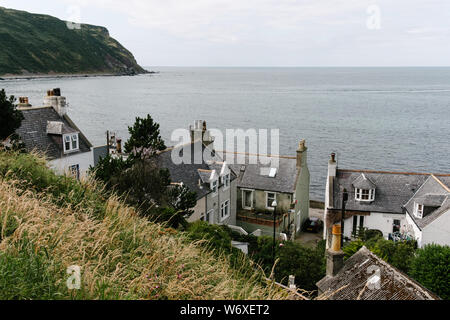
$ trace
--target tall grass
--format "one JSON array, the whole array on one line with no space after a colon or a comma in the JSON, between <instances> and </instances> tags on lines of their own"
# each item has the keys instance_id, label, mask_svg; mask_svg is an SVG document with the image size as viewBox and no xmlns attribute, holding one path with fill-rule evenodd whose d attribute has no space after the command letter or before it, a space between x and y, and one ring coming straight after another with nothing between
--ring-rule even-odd
<instances>
[{"instance_id":1,"label":"tall grass","mask_svg":"<svg viewBox=\"0 0 450 320\"><path fill-rule=\"evenodd\" d=\"M56 175L47 168L44 160L35 155L0 152L0 299L282 299L287 297L287 293L274 286L264 285L258 280L262 277L256 270L253 276L243 277L241 272L230 266L229 256L224 254L218 257L202 247L199 242L190 242L185 234L139 217L134 209L126 206L117 196L106 194L99 185L88 181L81 183L69 178ZM69 276L65 269L72 265L81 266L81 286L79 290L67 288L66 281Z\"/></svg>"}]
</instances>

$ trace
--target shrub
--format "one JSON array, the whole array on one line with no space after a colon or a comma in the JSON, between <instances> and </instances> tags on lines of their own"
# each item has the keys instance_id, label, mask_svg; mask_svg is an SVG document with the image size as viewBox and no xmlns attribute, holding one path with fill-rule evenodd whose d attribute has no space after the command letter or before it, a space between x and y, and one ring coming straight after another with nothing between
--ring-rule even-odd
<instances>
[{"instance_id":1,"label":"shrub","mask_svg":"<svg viewBox=\"0 0 450 320\"><path fill-rule=\"evenodd\" d=\"M438 295L443 299L447 300L450 299L450 246L442 246L434 244L430 244L421 249L417 250L416 255L412 260L411 264L410 275L417 281Z\"/></svg>"}]
</instances>

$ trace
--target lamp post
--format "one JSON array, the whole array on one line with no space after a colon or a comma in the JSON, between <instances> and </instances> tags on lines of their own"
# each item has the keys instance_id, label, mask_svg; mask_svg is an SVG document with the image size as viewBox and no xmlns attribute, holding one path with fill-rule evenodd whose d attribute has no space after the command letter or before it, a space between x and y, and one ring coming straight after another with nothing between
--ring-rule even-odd
<instances>
[{"instance_id":1,"label":"lamp post","mask_svg":"<svg viewBox=\"0 0 450 320\"><path fill-rule=\"evenodd\" d=\"M275 263L275 247L276 243L275 239L276 233L276 210L277 204L276 200L274 200L271 205L274 209L273 214L273 243L272 254L273 266Z\"/></svg>"}]
</instances>

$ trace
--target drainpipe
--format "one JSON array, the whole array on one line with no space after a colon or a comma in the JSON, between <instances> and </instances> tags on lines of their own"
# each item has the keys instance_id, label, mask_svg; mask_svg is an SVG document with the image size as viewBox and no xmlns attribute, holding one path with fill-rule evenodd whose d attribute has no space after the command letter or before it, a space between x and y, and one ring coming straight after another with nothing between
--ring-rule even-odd
<instances>
[{"instance_id":1,"label":"drainpipe","mask_svg":"<svg viewBox=\"0 0 450 320\"><path fill-rule=\"evenodd\" d=\"M344 219L346 203L348 200L348 193L346 189L345 188L343 189L342 200L341 219L341 233L340 242L340 246L343 247L344 237Z\"/></svg>"}]
</instances>

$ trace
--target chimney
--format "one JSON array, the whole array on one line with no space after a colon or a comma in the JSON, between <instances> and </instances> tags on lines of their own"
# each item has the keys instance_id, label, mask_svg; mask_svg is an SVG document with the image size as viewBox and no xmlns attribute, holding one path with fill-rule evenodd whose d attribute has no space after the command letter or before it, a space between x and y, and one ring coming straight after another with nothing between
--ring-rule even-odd
<instances>
[{"instance_id":1,"label":"chimney","mask_svg":"<svg viewBox=\"0 0 450 320\"><path fill-rule=\"evenodd\" d=\"M116 149L118 154L121 154L122 152L122 139L117 139L116 142Z\"/></svg>"},{"instance_id":2,"label":"chimney","mask_svg":"<svg viewBox=\"0 0 450 320\"><path fill-rule=\"evenodd\" d=\"M332 239L331 246L326 252L326 275L330 277L335 277L342 268L344 264L344 254L341 248L341 228L340 224L334 224L332 228Z\"/></svg>"},{"instance_id":3,"label":"chimney","mask_svg":"<svg viewBox=\"0 0 450 320\"><path fill-rule=\"evenodd\" d=\"M296 165L297 169L302 167L305 166L306 162L306 152L307 148L305 145L306 141L304 139L300 141L299 144L297 151L296 150L297 156Z\"/></svg>"},{"instance_id":4,"label":"chimney","mask_svg":"<svg viewBox=\"0 0 450 320\"><path fill-rule=\"evenodd\" d=\"M191 143L195 142L193 141L201 140L205 146L208 146L214 143L214 139L210 134L209 129L208 131L206 121L202 120L196 120L193 127L191 124L190 129ZM209 146L212 147L213 149L213 146Z\"/></svg>"},{"instance_id":5,"label":"chimney","mask_svg":"<svg viewBox=\"0 0 450 320\"><path fill-rule=\"evenodd\" d=\"M336 177L336 172L337 166L336 155L335 153L331 153L331 156L329 161L328 162L328 176L331 177Z\"/></svg>"},{"instance_id":6,"label":"chimney","mask_svg":"<svg viewBox=\"0 0 450 320\"><path fill-rule=\"evenodd\" d=\"M47 91L47 96L44 97L44 106L49 106L53 107L56 112L62 117L63 116L67 113L67 109L66 98L62 96L61 95L61 90L58 88L55 89Z\"/></svg>"},{"instance_id":7,"label":"chimney","mask_svg":"<svg viewBox=\"0 0 450 320\"><path fill-rule=\"evenodd\" d=\"M29 104L29 98L27 97L19 97L19 102L18 107L21 108L27 108L31 107L31 104Z\"/></svg>"}]
</instances>

